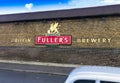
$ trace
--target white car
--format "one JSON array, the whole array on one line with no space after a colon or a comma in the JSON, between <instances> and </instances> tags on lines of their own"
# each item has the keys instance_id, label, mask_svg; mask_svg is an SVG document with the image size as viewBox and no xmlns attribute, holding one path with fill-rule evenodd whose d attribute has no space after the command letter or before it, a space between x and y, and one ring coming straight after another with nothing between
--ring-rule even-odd
<instances>
[{"instance_id":1,"label":"white car","mask_svg":"<svg viewBox=\"0 0 120 83\"><path fill-rule=\"evenodd\" d=\"M116 67L112 67L100 66L81 66L81 67L74 69L70 74L67 79L65 83L120 83L120 68Z\"/></svg>"}]
</instances>

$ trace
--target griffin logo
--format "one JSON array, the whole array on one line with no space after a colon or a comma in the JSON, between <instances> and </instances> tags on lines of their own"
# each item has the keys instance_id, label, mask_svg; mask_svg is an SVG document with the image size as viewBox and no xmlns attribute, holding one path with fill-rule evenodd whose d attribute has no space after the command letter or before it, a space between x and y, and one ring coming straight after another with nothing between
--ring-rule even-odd
<instances>
[{"instance_id":1,"label":"griffin logo","mask_svg":"<svg viewBox=\"0 0 120 83\"><path fill-rule=\"evenodd\" d=\"M46 32L49 34L59 34L58 28L59 24L60 23L54 22L56 23L52 23L49 30Z\"/></svg>"}]
</instances>

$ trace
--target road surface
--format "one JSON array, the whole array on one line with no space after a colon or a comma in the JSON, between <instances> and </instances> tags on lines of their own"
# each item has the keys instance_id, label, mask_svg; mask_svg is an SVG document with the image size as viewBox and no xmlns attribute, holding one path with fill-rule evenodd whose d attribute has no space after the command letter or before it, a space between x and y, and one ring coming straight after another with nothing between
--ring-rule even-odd
<instances>
[{"instance_id":1,"label":"road surface","mask_svg":"<svg viewBox=\"0 0 120 83\"><path fill-rule=\"evenodd\" d=\"M46 74L38 73L24 72L12 71L4 70L0 70L0 83L64 83L67 77L68 76L62 75L58 75Z\"/></svg>"}]
</instances>

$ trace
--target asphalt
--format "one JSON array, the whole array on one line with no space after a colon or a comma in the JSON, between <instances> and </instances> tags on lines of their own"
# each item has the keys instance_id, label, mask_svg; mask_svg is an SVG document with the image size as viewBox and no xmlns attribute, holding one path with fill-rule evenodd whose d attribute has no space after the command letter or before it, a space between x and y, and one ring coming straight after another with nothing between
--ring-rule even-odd
<instances>
[{"instance_id":1,"label":"asphalt","mask_svg":"<svg viewBox=\"0 0 120 83\"><path fill-rule=\"evenodd\" d=\"M21 63L23 64L14 63L4 62L0 62L0 83L64 83L66 79L69 74L74 68L75 67L71 67L65 66L65 63L64 66L62 66L59 64L55 66L51 65L47 65L49 66L43 64L39 65L29 64L25 64Z\"/></svg>"},{"instance_id":2,"label":"asphalt","mask_svg":"<svg viewBox=\"0 0 120 83\"><path fill-rule=\"evenodd\" d=\"M13 63L15 64L9 63L0 63L0 70L9 70L14 71L27 72L37 73L50 74L64 75L69 75L69 73L75 68L71 67L61 67L51 66L37 65L33 65L21 64L17 64Z\"/></svg>"},{"instance_id":3,"label":"asphalt","mask_svg":"<svg viewBox=\"0 0 120 83\"><path fill-rule=\"evenodd\" d=\"M49 74L39 73L27 72L13 71L4 70L0 70L0 83L64 83L67 77L68 76L63 75L59 75Z\"/></svg>"},{"instance_id":4,"label":"asphalt","mask_svg":"<svg viewBox=\"0 0 120 83\"><path fill-rule=\"evenodd\" d=\"M60 64L54 63L46 63L38 62L40 63L36 62L24 62L3 60L0 60L0 83L64 83L67 78L69 74L74 68L78 66L79 65Z\"/></svg>"}]
</instances>

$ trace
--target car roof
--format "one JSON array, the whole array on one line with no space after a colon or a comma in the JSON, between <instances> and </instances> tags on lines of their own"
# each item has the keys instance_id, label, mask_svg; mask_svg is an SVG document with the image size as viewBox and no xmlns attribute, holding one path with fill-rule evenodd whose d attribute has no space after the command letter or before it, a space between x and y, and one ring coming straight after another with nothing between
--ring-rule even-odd
<instances>
[{"instance_id":1,"label":"car roof","mask_svg":"<svg viewBox=\"0 0 120 83\"><path fill-rule=\"evenodd\" d=\"M103 66L83 66L79 67L74 70L73 69L73 73L84 72L96 72L107 73L116 74L120 74L120 68L119 67L115 67Z\"/></svg>"},{"instance_id":2,"label":"car roof","mask_svg":"<svg viewBox=\"0 0 120 83\"><path fill-rule=\"evenodd\" d=\"M66 82L67 83L72 83L76 80L84 79L93 80L98 80L109 81L120 82L120 68L116 67L112 67L100 66L82 66L80 67L79 67L73 70L70 74Z\"/></svg>"}]
</instances>

